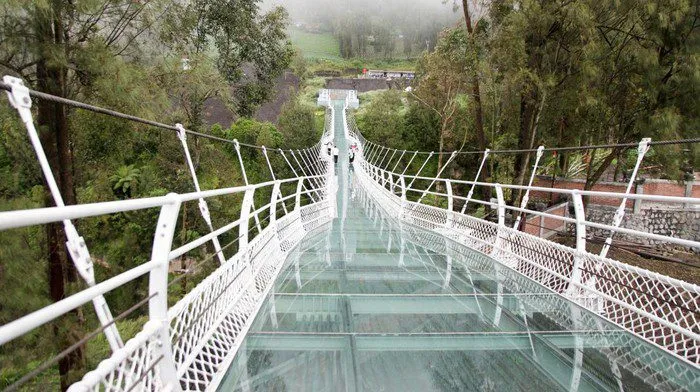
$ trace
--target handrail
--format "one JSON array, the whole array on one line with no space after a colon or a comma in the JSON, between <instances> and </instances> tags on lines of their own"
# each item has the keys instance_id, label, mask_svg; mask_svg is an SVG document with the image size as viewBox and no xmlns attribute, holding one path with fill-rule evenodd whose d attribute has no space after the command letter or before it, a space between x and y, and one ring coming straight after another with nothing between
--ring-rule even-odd
<instances>
[{"instance_id":1,"label":"handrail","mask_svg":"<svg viewBox=\"0 0 700 392\"><path fill-rule=\"evenodd\" d=\"M68 297L0 326L0 346L92 300L102 328L85 337L89 340L103 331L114 353L70 389L75 390L91 389L100 385L109 389L180 390L181 385L208 383L215 379L222 363L210 363L211 357L203 353L207 344L215 344L217 350L228 346L227 358L234 356L245 331L251 324L256 312L236 314L238 322L231 324L223 322L237 303L251 301L259 307L288 254L307 232L329 222L335 213L335 191L332 166L329 158L321 150L322 139L309 148L293 150L273 149L282 156L294 175L290 178L281 178L276 175L266 148L190 131L179 124L172 126L30 90L17 78L5 77L0 89L7 90L10 102L18 111L29 134L47 180L52 183L53 175L40 142L36 135L30 97L36 97L177 132L196 192L87 204L52 207L0 212L0 230L4 230L61 222L73 230L67 232L70 257L90 286ZM87 245L74 228L72 220L159 207L160 212L153 236L152 252L149 260L101 282L94 282L93 261L87 250ZM234 144L246 185L201 191L185 135L193 135ZM148 273L149 295L137 305L148 304L148 322L137 336L122 344L116 322L134 309L112 317L104 294ZM169 289L179 278L168 280L171 261L212 241L215 253L205 257L201 264L218 257L219 267L172 306L168 305ZM209 228L207 233L178 247L172 247L182 203L199 200L199 209ZM216 230L212 227L210 213L205 199L244 193L240 216ZM253 184L248 183L240 145L264 155L272 180ZM266 204L257 208L253 206L254 197L260 189L271 189L272 196ZM11 386L16 388L57 361L55 356ZM237 228L239 236L224 247L218 243L218 237ZM222 252L237 241L237 253L227 259ZM282 194L280 186L296 184L296 190L287 195ZM252 219L259 230L251 235L248 227ZM281 203L285 213L278 218L276 209ZM328 138L332 129L327 125L322 138ZM285 150L294 156L294 164L285 157ZM294 199L293 211L286 208L289 199ZM334 110L330 107L326 115L332 120ZM131 366L134 361L144 362L139 366ZM260 223L269 219L264 229Z\"/></svg>"},{"instance_id":2,"label":"handrail","mask_svg":"<svg viewBox=\"0 0 700 392\"><path fill-rule=\"evenodd\" d=\"M579 222L589 227L607 230L670 243L688 247L700 249L700 241L689 240L675 237L639 231L590 221L584 219ZM625 194L610 192L582 191L572 190L561 190L561 194L588 196L597 196L636 199L649 201L670 202L700 205L700 198L670 196ZM463 200L493 207L499 207L499 203L484 201L457 195L452 195L445 193L414 188L409 185L405 187L406 192L414 192L420 194L428 194L443 197L449 200ZM486 183L437 178L407 176L403 178L413 178L429 180L437 180L446 183L476 184L495 188L500 187L504 189L529 189L523 186ZM560 220L569 223L577 223L576 219L549 214L544 214L538 211L506 204L502 207L508 210L527 213L540 216L544 216ZM553 188L529 187L530 190L536 190L546 192L558 190ZM385 170L374 167L379 173L400 177L397 173L390 173Z\"/></svg>"},{"instance_id":3,"label":"handrail","mask_svg":"<svg viewBox=\"0 0 700 392\"><path fill-rule=\"evenodd\" d=\"M51 223L69 219L76 219L151 208L161 207L171 201L170 196L155 197L94 203L67 206L61 207L50 207L0 212L0 230L4 230ZM263 183L205 191L180 194L173 194L183 202L192 201L201 198L208 198L244 192L249 189L257 189L274 185L274 180ZM324 174L279 180L282 183L288 183L295 182L301 179L307 180L324 178Z\"/></svg>"},{"instance_id":4,"label":"handrail","mask_svg":"<svg viewBox=\"0 0 700 392\"><path fill-rule=\"evenodd\" d=\"M700 241L640 231L609 224L587 221L582 197L595 197L673 203L698 207L700 198L609 192L516 185L423 176L416 174L399 173L382 168L368 161L364 155L365 141L353 121L348 120L349 135L359 143L361 153L356 155L356 173L360 184L377 203L399 219L455 240L487 255L506 266L592 311L644 339L684 362L700 367L700 336L694 328L700 321L700 286L590 253L586 250L587 228L605 230L696 249L700 249ZM504 217L506 210L543 217L574 225L576 249L519 231L506 225ZM506 204L503 195L503 189L546 192L570 196L574 209L574 216L568 217ZM474 202L497 209L499 219L496 223L454 211L454 200ZM499 197L495 200L476 200L466 196L455 195L451 190L456 185L478 186L495 190ZM433 195L447 200L448 209L421 203L422 195ZM436 183L445 185L445 190L432 191L428 188ZM425 189L412 185L417 181L431 184ZM408 192L416 195L418 202L407 200ZM384 146L373 145L371 150L376 151ZM627 293L631 290L635 291L635 296Z\"/></svg>"}]
</instances>

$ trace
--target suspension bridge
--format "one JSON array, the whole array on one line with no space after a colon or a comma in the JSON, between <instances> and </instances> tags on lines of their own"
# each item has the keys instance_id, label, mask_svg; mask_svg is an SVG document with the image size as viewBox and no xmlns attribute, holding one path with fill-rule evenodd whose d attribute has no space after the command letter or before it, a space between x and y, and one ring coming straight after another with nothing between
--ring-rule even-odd
<instances>
[{"instance_id":1,"label":"suspension bridge","mask_svg":"<svg viewBox=\"0 0 700 392\"><path fill-rule=\"evenodd\" d=\"M621 227L628 200L670 203L698 209L699 198L635 194L625 193L582 191L532 186L544 147L533 150L535 160L528 186L481 182L479 176L489 156L500 151L467 152L483 156L474 181L443 178L444 169L460 152L448 152L446 163L433 178L422 172L437 153L395 150L364 139L351 114L359 104L355 91L321 90L317 103L327 108L324 132L317 144L305 150L269 149L189 131L180 125L163 124L29 90L16 78L5 77L1 86L24 123L56 207L0 212L0 231L60 222L64 227L72 262L85 283L84 290L0 326L0 345L6 345L80 307L91 304L101 327L65 351L37 366L8 389L20 389L60 359L98 335L104 335L112 353L69 388L73 391L337 390L531 390L692 391L700 389L700 287L611 259L607 254L615 232L699 251L699 241ZM64 204L36 130L31 109L32 99L47 99L171 131L179 139L193 185L192 193L71 206ZM75 222L97 216L148 210L158 211L149 261L98 282L89 242L82 237ZM234 145L244 185L223 189L201 190L187 138L203 137ZM571 248L519 230L523 213L557 220L570 227L577 241ZM210 232L180 245L174 235L184 203L196 203ZM147 279L148 294L131 308L115 316L109 308L108 293L138 279ZM560 194L571 200L573 217L528 209L529 194L538 191ZM612 223L587 221L584 197L605 197L621 203ZM217 267L188 292L172 301L174 284L206 262ZM256 153L270 172L270 181L249 184L244 156ZM119 322L137 309L146 308L147 321L136 335L125 340ZM210 212L209 202L230 197L241 213L225 223ZM611 232L600 254L587 251L588 231L595 228ZM208 249L196 264L177 275L170 268L184 256ZM468 214L470 204L481 204L494 212L494 221ZM634 178L644 155L656 142L644 139L638 145ZM521 204L506 204L504 192L523 191ZM485 188L497 197L481 201L474 193ZM325 147L335 143L340 152L337 164ZM456 187L470 190L465 197L453 192ZM348 155L349 146L357 147L352 164Z\"/></svg>"}]
</instances>

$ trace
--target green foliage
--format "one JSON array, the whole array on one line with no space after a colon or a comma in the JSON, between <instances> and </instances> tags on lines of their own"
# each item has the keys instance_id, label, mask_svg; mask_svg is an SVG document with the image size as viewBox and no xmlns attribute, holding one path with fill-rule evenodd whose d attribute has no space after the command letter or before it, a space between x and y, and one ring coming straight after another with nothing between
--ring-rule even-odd
<instances>
[{"instance_id":1,"label":"green foliage","mask_svg":"<svg viewBox=\"0 0 700 392\"><path fill-rule=\"evenodd\" d=\"M261 0L195 0L190 2L173 4L174 12L164 19L162 36L166 43L182 51L194 54L194 59L204 56L212 59L221 77L229 83L238 86L234 89L232 103L238 115L251 116L257 108L270 97L275 80L290 64L294 51L285 30L288 16L286 10L281 7L275 7L262 14L260 7ZM201 108L195 107L194 114L201 118ZM205 98L196 100L196 103L202 103ZM209 89L215 89L216 85L210 84ZM202 123L192 120L197 127Z\"/></svg>"},{"instance_id":2,"label":"green foliage","mask_svg":"<svg viewBox=\"0 0 700 392\"><path fill-rule=\"evenodd\" d=\"M400 147L404 134L404 126L402 110L404 106L401 93L395 90L387 90L379 93L357 113L357 122L358 126L369 140L373 140L390 147Z\"/></svg>"},{"instance_id":3,"label":"green foliage","mask_svg":"<svg viewBox=\"0 0 700 392\"><path fill-rule=\"evenodd\" d=\"M297 99L293 99L283 106L278 121L280 131L286 141L286 147L297 149L306 148L312 146L318 142L322 130L317 127L315 112L314 108L302 103Z\"/></svg>"},{"instance_id":4,"label":"green foliage","mask_svg":"<svg viewBox=\"0 0 700 392\"><path fill-rule=\"evenodd\" d=\"M135 188L137 188L139 180L141 176L141 171L133 165L121 166L116 173L109 177L112 184L112 189L116 194L126 198L130 197Z\"/></svg>"},{"instance_id":5,"label":"green foliage","mask_svg":"<svg viewBox=\"0 0 700 392\"><path fill-rule=\"evenodd\" d=\"M522 2L495 2L487 6L488 20L473 21L476 26L472 35L461 27L444 30L434 51L422 57L418 69L418 79L403 118L404 128L402 140L393 142L397 147L430 150L478 149L474 109L476 105L471 75L477 75L486 144L493 149L531 149L543 144L550 147L635 142L646 136L656 140L697 137L699 123L698 106L693 94L699 86L698 63L697 7L685 0L669 0L653 6L639 0L555 3L531 0ZM587 188L614 170L619 180L634 162L624 149L608 149L595 152L570 152L544 158L544 173L585 178ZM691 171L700 162L700 149L695 145L685 152L681 146L655 147L646 159L642 175L680 179L683 171ZM501 181L525 181L534 153L491 155L489 162L490 179ZM470 179L477 163L473 157L459 157L451 168L452 174ZM361 110L357 121L365 121Z\"/></svg>"}]
</instances>

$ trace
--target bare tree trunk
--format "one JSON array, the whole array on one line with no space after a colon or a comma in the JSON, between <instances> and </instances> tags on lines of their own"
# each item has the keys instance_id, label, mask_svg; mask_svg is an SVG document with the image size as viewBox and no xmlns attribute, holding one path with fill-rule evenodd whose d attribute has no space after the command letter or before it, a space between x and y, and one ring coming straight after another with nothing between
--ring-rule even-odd
<instances>
[{"instance_id":1,"label":"bare tree trunk","mask_svg":"<svg viewBox=\"0 0 700 392\"><path fill-rule=\"evenodd\" d=\"M69 130L66 109L63 105L45 100L37 100L37 122L41 140L63 199L68 206L76 203L73 173L73 156L71 152ZM65 244L66 239L62 224L57 223L46 226L49 288L50 297L54 302L59 301L66 297L68 284L77 281L77 273L71 264ZM52 4L52 12L37 11L36 27L38 40L43 43L52 43L60 47L64 44L65 29L62 18L62 3L56 0ZM59 96L65 96L66 88L67 69L48 58L41 58L37 63L37 86L40 91ZM62 317L54 323L53 327L56 338L57 349L62 350L78 341L83 333L82 328L84 321L79 309ZM66 390L74 380L72 373L84 366L84 346L58 361L62 390ZM45 202L47 206L55 205L45 183L47 191Z\"/></svg>"},{"instance_id":2,"label":"bare tree trunk","mask_svg":"<svg viewBox=\"0 0 700 392\"><path fill-rule=\"evenodd\" d=\"M472 80L472 91L474 102L474 121L478 144L479 149L483 151L487 148L487 144L483 121L483 112L480 91L480 85L478 76L476 70L475 70L471 76ZM472 38L474 37L473 26L467 0L462 0L462 4L467 31ZM485 165L483 169L483 181L488 181L490 177L489 165ZM490 196L490 188L484 187L482 189L483 197L487 200Z\"/></svg>"}]
</instances>

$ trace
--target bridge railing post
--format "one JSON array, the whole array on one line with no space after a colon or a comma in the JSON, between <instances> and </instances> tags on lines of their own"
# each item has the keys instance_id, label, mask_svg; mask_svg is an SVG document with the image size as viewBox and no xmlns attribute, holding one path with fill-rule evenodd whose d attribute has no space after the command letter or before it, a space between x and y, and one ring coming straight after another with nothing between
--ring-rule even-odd
<instances>
[{"instance_id":1,"label":"bridge railing post","mask_svg":"<svg viewBox=\"0 0 700 392\"><path fill-rule=\"evenodd\" d=\"M407 198L406 191L406 187L405 178L402 174L399 177L399 183L401 194L401 207L400 218L403 218L404 212L406 209Z\"/></svg>"},{"instance_id":2,"label":"bridge railing post","mask_svg":"<svg viewBox=\"0 0 700 392\"><path fill-rule=\"evenodd\" d=\"M295 206L294 210L297 211L300 209L301 205L301 196L304 183L304 179L300 178L297 183L297 186L295 196Z\"/></svg>"},{"instance_id":3,"label":"bridge railing post","mask_svg":"<svg viewBox=\"0 0 700 392\"><path fill-rule=\"evenodd\" d=\"M238 253L241 255L239 259L242 265L249 262L246 252L249 240L249 223L251 208L254 208L253 204L255 188L250 188L245 191L241 207L239 229L239 246Z\"/></svg>"},{"instance_id":4,"label":"bridge railing post","mask_svg":"<svg viewBox=\"0 0 700 392\"><path fill-rule=\"evenodd\" d=\"M269 218L269 226L276 230L274 226L276 222L276 217L277 207L278 201L281 195L281 180L275 180L270 199ZM285 211L286 214L286 208Z\"/></svg>"},{"instance_id":5,"label":"bridge railing post","mask_svg":"<svg viewBox=\"0 0 700 392\"><path fill-rule=\"evenodd\" d=\"M452 183L449 179L445 179L445 185L447 196L448 205L447 209L446 220L446 227L451 227L454 219L454 203Z\"/></svg>"},{"instance_id":6,"label":"bridge railing post","mask_svg":"<svg viewBox=\"0 0 700 392\"><path fill-rule=\"evenodd\" d=\"M246 171L240 150L240 145L237 139L233 139L234 147L237 155L245 185L248 187L249 183ZM262 230L257 213L254 216L258 232L262 232Z\"/></svg>"},{"instance_id":7,"label":"bridge railing post","mask_svg":"<svg viewBox=\"0 0 700 392\"><path fill-rule=\"evenodd\" d=\"M159 369L158 373L164 386L168 386L175 391L181 391L175 363L170 335L170 325L168 315L168 284L169 258L181 203L179 196L175 194L169 194L170 202L162 207L158 220L155 233L151 258L158 265L149 273L149 320L158 323L158 343L154 349L155 360Z\"/></svg>"},{"instance_id":8,"label":"bridge railing post","mask_svg":"<svg viewBox=\"0 0 700 392\"><path fill-rule=\"evenodd\" d=\"M502 188L501 184L493 184L496 190L497 200L497 214L498 218L497 229L496 237L492 246L491 254L495 254L500 251L503 245L503 239L505 235L505 231L506 227L505 222L505 202Z\"/></svg>"},{"instance_id":9,"label":"bridge railing post","mask_svg":"<svg viewBox=\"0 0 700 392\"><path fill-rule=\"evenodd\" d=\"M23 83L21 79L10 76L4 76L2 81L12 87L7 93L10 103L17 111L26 128L44 177L56 206L61 207L65 206L63 198L59 189L34 123L31 108L32 102L29 90ZM92 287L96 284L93 261L84 239L70 220L64 220L63 225L67 241L66 248L75 268L88 285ZM93 304L97 317L104 329L104 333L112 351L116 351L124 346L123 342L108 305L103 295L99 295L93 299Z\"/></svg>"},{"instance_id":10,"label":"bridge railing post","mask_svg":"<svg viewBox=\"0 0 700 392\"><path fill-rule=\"evenodd\" d=\"M184 150L185 157L194 185L196 191L201 193L201 190L189 149L186 138L187 137L185 127L181 124L177 123L176 125L178 137ZM199 198L198 203L199 209L202 216L210 231L214 231L214 230L207 202L203 198ZM220 264L224 264L226 260L217 236L212 237L212 244L219 260Z\"/></svg>"},{"instance_id":11,"label":"bridge railing post","mask_svg":"<svg viewBox=\"0 0 700 392\"><path fill-rule=\"evenodd\" d=\"M574 261L569 286L567 289L567 294L571 296L575 295L580 292L579 285L583 283L583 269L584 255L586 252L586 236L585 213L583 201L581 194L577 190L573 190L571 196L574 207L575 219L576 223L575 224L576 248L574 256Z\"/></svg>"}]
</instances>

